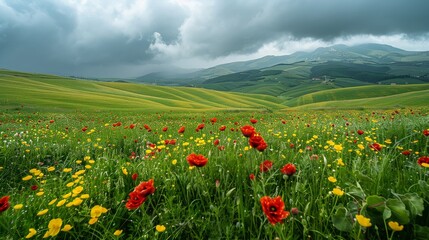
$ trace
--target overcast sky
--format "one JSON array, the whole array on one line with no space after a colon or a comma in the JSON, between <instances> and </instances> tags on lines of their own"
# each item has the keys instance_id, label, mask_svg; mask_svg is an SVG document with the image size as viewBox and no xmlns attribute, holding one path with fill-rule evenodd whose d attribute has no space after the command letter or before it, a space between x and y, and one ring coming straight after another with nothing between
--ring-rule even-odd
<instances>
[{"instance_id":1,"label":"overcast sky","mask_svg":"<svg viewBox=\"0 0 429 240\"><path fill-rule=\"evenodd\" d=\"M201 68L227 62L252 59L268 55L281 55L290 54L296 51L308 51L320 47L339 43L354 44L370 42L387 44L407 50L422 51L429 51L429 0L122 0L0 0L0 68L67 75L110 77L135 77L170 66L177 66L187 68Z\"/></svg>"}]
</instances>

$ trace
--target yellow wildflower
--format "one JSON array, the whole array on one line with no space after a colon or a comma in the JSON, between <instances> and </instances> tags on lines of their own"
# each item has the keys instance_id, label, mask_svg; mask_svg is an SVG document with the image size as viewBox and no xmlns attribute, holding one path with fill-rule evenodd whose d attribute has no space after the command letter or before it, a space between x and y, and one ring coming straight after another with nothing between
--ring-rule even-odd
<instances>
[{"instance_id":1,"label":"yellow wildflower","mask_svg":"<svg viewBox=\"0 0 429 240\"><path fill-rule=\"evenodd\" d=\"M29 233L24 237L27 239L32 238L37 232L34 228L30 228L29 231Z\"/></svg>"},{"instance_id":2,"label":"yellow wildflower","mask_svg":"<svg viewBox=\"0 0 429 240\"><path fill-rule=\"evenodd\" d=\"M343 192L339 187L337 187L333 189L332 192L334 194L338 196L342 196L344 194L344 190Z\"/></svg>"},{"instance_id":3,"label":"yellow wildflower","mask_svg":"<svg viewBox=\"0 0 429 240\"><path fill-rule=\"evenodd\" d=\"M24 204L17 204L12 208L15 210L17 210L22 209L23 205Z\"/></svg>"},{"instance_id":4,"label":"yellow wildflower","mask_svg":"<svg viewBox=\"0 0 429 240\"><path fill-rule=\"evenodd\" d=\"M370 218L366 218L365 216L361 215L356 215L356 219L361 226L364 227L368 227L372 226L371 221L370 223Z\"/></svg>"},{"instance_id":5,"label":"yellow wildflower","mask_svg":"<svg viewBox=\"0 0 429 240\"><path fill-rule=\"evenodd\" d=\"M156 227L156 231L159 232L164 232L166 229L167 228L163 225L157 225Z\"/></svg>"},{"instance_id":6,"label":"yellow wildflower","mask_svg":"<svg viewBox=\"0 0 429 240\"><path fill-rule=\"evenodd\" d=\"M67 224L60 230L66 232L70 231L73 227L71 225Z\"/></svg>"},{"instance_id":7,"label":"yellow wildflower","mask_svg":"<svg viewBox=\"0 0 429 240\"><path fill-rule=\"evenodd\" d=\"M333 183L337 182L337 179L335 177L331 176L327 178L329 179L328 180Z\"/></svg>"},{"instance_id":8,"label":"yellow wildflower","mask_svg":"<svg viewBox=\"0 0 429 240\"><path fill-rule=\"evenodd\" d=\"M57 200L57 198L56 198L52 200L47 204L50 205L54 204Z\"/></svg>"},{"instance_id":9,"label":"yellow wildflower","mask_svg":"<svg viewBox=\"0 0 429 240\"><path fill-rule=\"evenodd\" d=\"M61 200L57 203L57 205L55 206L59 207L65 204L67 200L65 199Z\"/></svg>"},{"instance_id":10,"label":"yellow wildflower","mask_svg":"<svg viewBox=\"0 0 429 240\"><path fill-rule=\"evenodd\" d=\"M79 197L82 199L88 199L90 197L89 194L83 194Z\"/></svg>"},{"instance_id":11,"label":"yellow wildflower","mask_svg":"<svg viewBox=\"0 0 429 240\"><path fill-rule=\"evenodd\" d=\"M126 168L122 167L122 172L124 175L128 175L128 172Z\"/></svg>"},{"instance_id":12,"label":"yellow wildflower","mask_svg":"<svg viewBox=\"0 0 429 240\"><path fill-rule=\"evenodd\" d=\"M116 236L120 236L118 235L122 234L123 230L116 230L113 234Z\"/></svg>"},{"instance_id":13,"label":"yellow wildflower","mask_svg":"<svg viewBox=\"0 0 429 240\"><path fill-rule=\"evenodd\" d=\"M172 159L172 164L175 165L177 164L177 160L175 158L173 161Z\"/></svg>"},{"instance_id":14,"label":"yellow wildflower","mask_svg":"<svg viewBox=\"0 0 429 240\"><path fill-rule=\"evenodd\" d=\"M47 213L48 211L48 209L46 209L39 211L37 214L37 216L41 216Z\"/></svg>"},{"instance_id":15,"label":"yellow wildflower","mask_svg":"<svg viewBox=\"0 0 429 240\"><path fill-rule=\"evenodd\" d=\"M72 190L72 193L75 194L79 194L83 191L83 187L82 186L78 186Z\"/></svg>"},{"instance_id":16,"label":"yellow wildflower","mask_svg":"<svg viewBox=\"0 0 429 240\"><path fill-rule=\"evenodd\" d=\"M29 175L26 176L22 178L23 181L27 181L31 179L32 179L33 176Z\"/></svg>"},{"instance_id":17,"label":"yellow wildflower","mask_svg":"<svg viewBox=\"0 0 429 240\"><path fill-rule=\"evenodd\" d=\"M56 218L58 219L53 219L49 222L48 226L48 230L43 237L44 238L46 238L50 236L56 236L59 232L61 228L62 223L62 219L60 218Z\"/></svg>"},{"instance_id":18,"label":"yellow wildflower","mask_svg":"<svg viewBox=\"0 0 429 240\"><path fill-rule=\"evenodd\" d=\"M340 166L345 166L345 165L342 159L340 158L338 159L337 160L337 164Z\"/></svg>"},{"instance_id":19,"label":"yellow wildflower","mask_svg":"<svg viewBox=\"0 0 429 240\"><path fill-rule=\"evenodd\" d=\"M55 167L51 166L50 168L49 166L47 170L50 172L54 171L55 169Z\"/></svg>"},{"instance_id":20,"label":"yellow wildflower","mask_svg":"<svg viewBox=\"0 0 429 240\"><path fill-rule=\"evenodd\" d=\"M399 223L398 222L390 221L389 220L388 224L390 228L394 231L402 231L404 227L403 225L399 225Z\"/></svg>"},{"instance_id":21,"label":"yellow wildflower","mask_svg":"<svg viewBox=\"0 0 429 240\"><path fill-rule=\"evenodd\" d=\"M95 224L98 220L98 218L92 218L89 220L89 224L91 225Z\"/></svg>"},{"instance_id":22,"label":"yellow wildflower","mask_svg":"<svg viewBox=\"0 0 429 240\"><path fill-rule=\"evenodd\" d=\"M102 213L106 213L108 210L105 208L99 205L94 206L91 210L91 216L92 218L96 218L100 217Z\"/></svg>"},{"instance_id":23,"label":"yellow wildflower","mask_svg":"<svg viewBox=\"0 0 429 240\"><path fill-rule=\"evenodd\" d=\"M72 168L65 168L64 167L63 172L67 173L72 171Z\"/></svg>"}]
</instances>

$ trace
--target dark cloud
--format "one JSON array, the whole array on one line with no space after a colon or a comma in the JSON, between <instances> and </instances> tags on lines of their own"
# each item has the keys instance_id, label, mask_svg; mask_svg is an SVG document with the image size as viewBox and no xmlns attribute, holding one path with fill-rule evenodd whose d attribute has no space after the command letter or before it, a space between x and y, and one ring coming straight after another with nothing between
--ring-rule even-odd
<instances>
[{"instance_id":1,"label":"dark cloud","mask_svg":"<svg viewBox=\"0 0 429 240\"><path fill-rule=\"evenodd\" d=\"M312 39L316 41L329 42L361 35L382 36L400 35L407 39L428 40L429 32L427 13L429 1L425 0L274 0L267 1L255 0L172 0L168 1L142 0L115 1L101 0L84 1L60 0L0 0L0 67L29 71L46 72L69 75L116 76L135 76L148 71L157 70L158 66L179 62L185 59L194 59L198 62L221 58L233 55L243 55L255 53L268 44L286 47L289 40Z\"/></svg>"}]
</instances>

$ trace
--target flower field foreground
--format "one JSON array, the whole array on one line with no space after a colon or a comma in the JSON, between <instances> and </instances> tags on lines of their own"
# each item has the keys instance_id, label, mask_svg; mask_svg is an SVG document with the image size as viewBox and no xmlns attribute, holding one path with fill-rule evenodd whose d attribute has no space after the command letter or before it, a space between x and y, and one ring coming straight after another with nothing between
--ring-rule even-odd
<instances>
[{"instance_id":1,"label":"flower field foreground","mask_svg":"<svg viewBox=\"0 0 429 240\"><path fill-rule=\"evenodd\" d=\"M425 239L429 234L429 116L426 110L401 109L369 112L363 111L265 113L208 113L194 114L165 113L143 114L94 113L90 114L4 113L0 114L0 129L2 141L0 145L0 234L3 239L37 239L48 238L71 239Z\"/></svg>"}]
</instances>

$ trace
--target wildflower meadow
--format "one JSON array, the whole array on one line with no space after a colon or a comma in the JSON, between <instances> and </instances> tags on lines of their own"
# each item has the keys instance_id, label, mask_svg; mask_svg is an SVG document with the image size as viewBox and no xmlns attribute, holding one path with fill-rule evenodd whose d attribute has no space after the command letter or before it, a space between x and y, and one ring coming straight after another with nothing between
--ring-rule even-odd
<instances>
[{"instance_id":1,"label":"wildflower meadow","mask_svg":"<svg viewBox=\"0 0 429 240\"><path fill-rule=\"evenodd\" d=\"M395 110L367 110L263 112L212 112L190 113L167 112L153 113L123 112L78 112L74 113L6 112L0 114L0 234L2 239L39 239L46 238L69 239L426 239L429 234L429 117L427 109L399 109Z\"/></svg>"}]
</instances>

